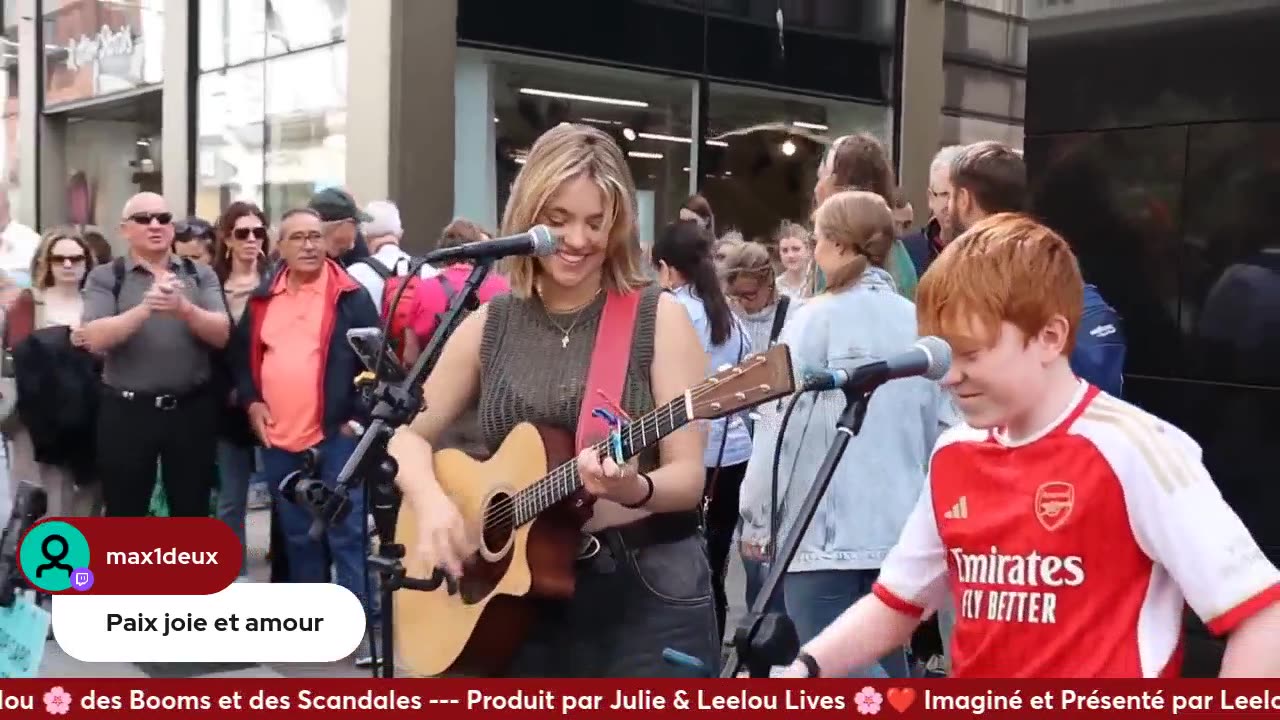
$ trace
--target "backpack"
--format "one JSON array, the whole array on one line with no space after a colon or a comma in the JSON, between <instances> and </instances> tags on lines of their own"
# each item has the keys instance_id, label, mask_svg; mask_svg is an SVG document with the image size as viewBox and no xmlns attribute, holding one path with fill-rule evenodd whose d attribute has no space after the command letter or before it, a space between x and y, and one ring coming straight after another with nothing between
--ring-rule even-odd
<instances>
[{"instance_id":1,"label":"backpack","mask_svg":"<svg viewBox=\"0 0 1280 720\"><path fill-rule=\"evenodd\" d=\"M119 312L119 299L126 273L125 257L121 256L116 258L112 263L114 281L112 294L115 301L117 313ZM201 290L201 282L199 273L193 260L186 258L181 258L183 272L193 279L197 290Z\"/></svg>"},{"instance_id":2,"label":"backpack","mask_svg":"<svg viewBox=\"0 0 1280 720\"><path fill-rule=\"evenodd\" d=\"M391 320L388 332L393 347L399 359L404 360L405 339L408 332L412 331L413 312L416 306L416 294L422 283L420 273L413 276L401 275L374 257L366 257L359 260L375 271L384 282L384 286L381 301L381 318L384 324L398 293L400 299L395 305L395 313ZM400 289L407 281L407 285L401 295ZM401 262L396 262L397 269Z\"/></svg>"},{"instance_id":3,"label":"backpack","mask_svg":"<svg viewBox=\"0 0 1280 720\"><path fill-rule=\"evenodd\" d=\"M1083 310L1076 336L1076 344L1070 358L1071 367L1078 376L1113 396L1122 397L1123 374L1127 345L1121 317L1105 300L1094 285L1085 284Z\"/></svg>"}]
</instances>

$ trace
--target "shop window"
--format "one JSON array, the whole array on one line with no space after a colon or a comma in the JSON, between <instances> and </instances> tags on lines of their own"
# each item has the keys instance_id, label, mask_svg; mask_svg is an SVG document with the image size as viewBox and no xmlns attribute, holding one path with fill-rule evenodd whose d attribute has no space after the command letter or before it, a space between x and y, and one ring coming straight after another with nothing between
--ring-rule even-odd
<instances>
[{"instance_id":1,"label":"shop window","mask_svg":"<svg viewBox=\"0 0 1280 720\"><path fill-rule=\"evenodd\" d=\"M62 104L121 93L159 84L162 80L165 0L83 0L72 2L55 0L42 3L42 15L45 50L44 65L45 105L49 110Z\"/></svg>"},{"instance_id":2,"label":"shop window","mask_svg":"<svg viewBox=\"0 0 1280 720\"><path fill-rule=\"evenodd\" d=\"M842 135L867 131L889 144L889 120L887 107L817 99L712 83L709 96L705 162L702 172L702 191L712 205L720 233L734 229L749 239L768 240L783 219L806 223L812 210L812 193L820 161L830 140Z\"/></svg>"},{"instance_id":3,"label":"shop window","mask_svg":"<svg viewBox=\"0 0 1280 720\"><path fill-rule=\"evenodd\" d=\"M201 70L210 70L293 53L339 42L346 38L349 0L200 0L200 39L199 61Z\"/></svg>"},{"instance_id":4,"label":"shop window","mask_svg":"<svg viewBox=\"0 0 1280 720\"><path fill-rule=\"evenodd\" d=\"M468 95L483 94L486 83L491 91L493 118L479 118L469 115L458 118L458 163L468 167L486 162L485 153L493 153L493 215L477 210L480 222L496 221L505 205L511 186L533 141L545 131L564 121L592 125L613 136L624 152L637 189L638 221L641 243L648 247L660 226L675 219L692 186L690 166L694 153L692 129L694 83L688 80L613 69L477 53L459 59L459 114L477 106L466 101ZM455 189L456 196L468 192L465 181Z\"/></svg>"},{"instance_id":5,"label":"shop window","mask_svg":"<svg viewBox=\"0 0 1280 720\"><path fill-rule=\"evenodd\" d=\"M203 217L215 217L232 201L245 198L260 204L274 222L289 208L304 206L316 190L331 185L341 185L345 179L346 46L329 46L202 75L200 79L197 155L197 213Z\"/></svg>"}]
</instances>

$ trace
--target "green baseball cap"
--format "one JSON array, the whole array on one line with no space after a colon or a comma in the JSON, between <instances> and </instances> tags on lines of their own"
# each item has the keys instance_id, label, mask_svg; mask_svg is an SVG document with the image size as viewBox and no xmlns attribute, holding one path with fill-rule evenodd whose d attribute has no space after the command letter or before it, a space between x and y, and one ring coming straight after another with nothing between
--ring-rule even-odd
<instances>
[{"instance_id":1,"label":"green baseball cap","mask_svg":"<svg viewBox=\"0 0 1280 720\"><path fill-rule=\"evenodd\" d=\"M360 209L351 195L341 188L331 187L316 192L309 201L308 207L318 213L322 221L354 220L361 223L368 222L373 219Z\"/></svg>"}]
</instances>

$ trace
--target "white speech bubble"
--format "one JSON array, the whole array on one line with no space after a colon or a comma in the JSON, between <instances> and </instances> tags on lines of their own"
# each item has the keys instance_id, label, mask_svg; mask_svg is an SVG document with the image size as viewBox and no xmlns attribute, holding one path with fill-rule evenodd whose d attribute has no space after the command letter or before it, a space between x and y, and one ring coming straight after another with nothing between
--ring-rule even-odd
<instances>
[{"instance_id":1,"label":"white speech bubble","mask_svg":"<svg viewBox=\"0 0 1280 720\"><path fill-rule=\"evenodd\" d=\"M215 595L166 596L150 595L53 595L52 614L55 640L67 655L82 662L333 662L349 656L362 642L367 622L360 601L347 589L335 584L269 583L235 583ZM122 624L108 631L108 616L114 613L135 622L140 615L156 619L154 630L129 629ZM166 612L171 619L204 618L205 630L186 630L164 634ZM249 631L250 620L267 628ZM222 631L218 629L217 620L223 619ZM237 617L233 631L230 618Z\"/></svg>"}]
</instances>

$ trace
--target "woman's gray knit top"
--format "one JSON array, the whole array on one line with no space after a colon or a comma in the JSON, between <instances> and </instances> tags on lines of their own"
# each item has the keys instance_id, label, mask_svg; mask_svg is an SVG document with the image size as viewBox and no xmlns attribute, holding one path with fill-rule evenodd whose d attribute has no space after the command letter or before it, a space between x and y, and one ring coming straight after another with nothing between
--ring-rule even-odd
<instances>
[{"instance_id":1,"label":"woman's gray knit top","mask_svg":"<svg viewBox=\"0 0 1280 720\"><path fill-rule=\"evenodd\" d=\"M548 314L538 297L523 299L504 294L489 301L481 348L481 385L478 408L481 432L490 452L494 452L517 423L527 422L575 434L591 357L606 296L603 292L580 313ZM622 397L613 399L634 419L655 408L649 376L653 355L657 302L663 290L658 285L642 288ZM641 469L648 470L656 466L656 448L641 456ZM611 404L600 397L591 397L592 407L610 408ZM571 325L568 346L562 346L562 338Z\"/></svg>"}]
</instances>

